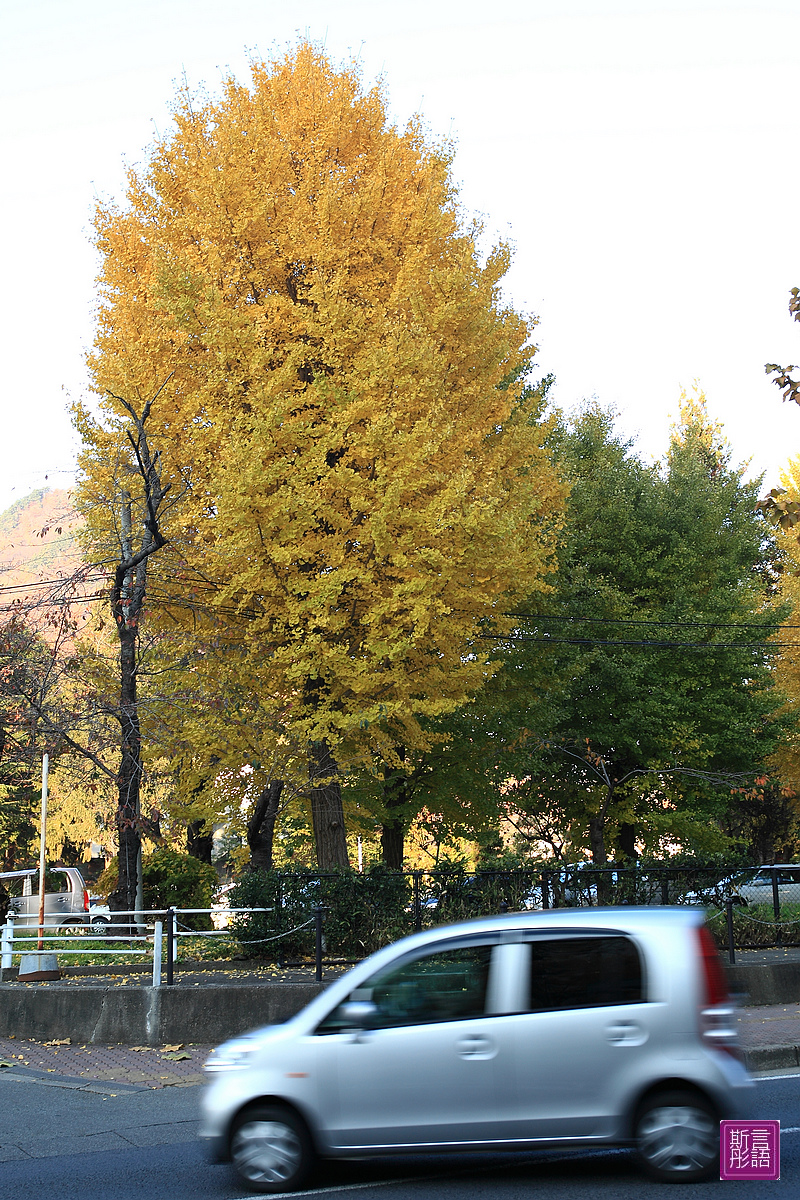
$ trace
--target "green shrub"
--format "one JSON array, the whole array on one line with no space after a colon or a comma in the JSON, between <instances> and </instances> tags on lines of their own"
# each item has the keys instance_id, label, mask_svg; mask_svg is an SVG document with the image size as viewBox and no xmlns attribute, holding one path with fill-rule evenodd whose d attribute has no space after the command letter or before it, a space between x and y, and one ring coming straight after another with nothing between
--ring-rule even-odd
<instances>
[{"instance_id":1,"label":"green shrub","mask_svg":"<svg viewBox=\"0 0 800 1200\"><path fill-rule=\"evenodd\" d=\"M324 909L323 931L326 957L362 958L413 929L413 916L409 916L411 886L408 877L376 863L363 874L344 869L323 874L291 870L249 871L243 874L229 894L231 908L264 907L270 912L242 915L234 920L233 926L247 956L282 961L313 957L315 950L315 910L321 904Z\"/></svg>"},{"instance_id":2,"label":"green shrub","mask_svg":"<svg viewBox=\"0 0 800 1200\"><path fill-rule=\"evenodd\" d=\"M210 908L213 894L218 882L214 867L192 856L180 853L167 847L163 847L153 853L144 857L142 865L143 903L145 910L164 910L169 907L182 908ZM98 881L98 890L107 895L116 888L118 879L118 861L116 856L108 865ZM196 929L210 929L212 925L208 914L192 914L181 917L181 924Z\"/></svg>"}]
</instances>

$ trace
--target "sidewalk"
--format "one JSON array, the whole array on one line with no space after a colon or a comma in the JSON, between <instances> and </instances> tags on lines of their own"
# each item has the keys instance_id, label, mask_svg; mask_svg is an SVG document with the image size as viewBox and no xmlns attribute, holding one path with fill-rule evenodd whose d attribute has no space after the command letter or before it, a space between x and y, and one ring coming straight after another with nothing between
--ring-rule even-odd
<instances>
[{"instance_id":1,"label":"sidewalk","mask_svg":"<svg viewBox=\"0 0 800 1200\"><path fill-rule=\"evenodd\" d=\"M97 1090L92 1084L120 1085L120 1090L152 1090L175 1086L184 1087L198 1085L203 1079L202 1065L212 1049L209 1045L170 1045L162 1047L142 1047L44 1043L28 1039L0 1038L0 1078L37 1079L45 1083Z\"/></svg>"}]
</instances>

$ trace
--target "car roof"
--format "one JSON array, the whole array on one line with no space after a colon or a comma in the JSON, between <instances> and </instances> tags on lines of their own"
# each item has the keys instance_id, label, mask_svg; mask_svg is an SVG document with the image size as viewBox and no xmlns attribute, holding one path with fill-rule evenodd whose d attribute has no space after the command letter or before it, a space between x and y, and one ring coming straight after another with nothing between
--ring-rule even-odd
<instances>
[{"instance_id":1,"label":"car roof","mask_svg":"<svg viewBox=\"0 0 800 1200\"><path fill-rule=\"evenodd\" d=\"M785 869L789 868L800 869L800 863L789 863L783 864L778 863L774 864L763 864L755 869L758 871L769 871L773 869Z\"/></svg>"},{"instance_id":2,"label":"car roof","mask_svg":"<svg viewBox=\"0 0 800 1200\"><path fill-rule=\"evenodd\" d=\"M628 932L645 931L654 927L664 928L676 925L697 925L704 921L704 910L698 906L604 906L580 908L564 908L493 915L452 924L438 925L395 942L392 947L406 946L410 949L446 938L506 931L511 932L532 929L601 929Z\"/></svg>"},{"instance_id":3,"label":"car roof","mask_svg":"<svg viewBox=\"0 0 800 1200\"><path fill-rule=\"evenodd\" d=\"M38 874L39 868L35 868L21 869L16 871L0 872L0 879L4 879L21 878ZM46 868L47 871L59 871L66 872L71 870L78 871L79 869L75 867L71 868L59 865Z\"/></svg>"}]
</instances>

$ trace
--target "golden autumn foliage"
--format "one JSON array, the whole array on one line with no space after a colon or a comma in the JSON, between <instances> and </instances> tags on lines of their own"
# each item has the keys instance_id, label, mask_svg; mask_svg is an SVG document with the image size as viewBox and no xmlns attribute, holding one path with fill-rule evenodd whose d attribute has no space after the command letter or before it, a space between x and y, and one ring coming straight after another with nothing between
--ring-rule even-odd
<instances>
[{"instance_id":1,"label":"golden autumn foliage","mask_svg":"<svg viewBox=\"0 0 800 1200\"><path fill-rule=\"evenodd\" d=\"M800 545L797 540L797 530L791 526L785 528L775 522L775 537L786 558L785 568L780 577L779 589L780 599L793 605L794 611L788 622L797 627L800 611ZM779 636L784 647L776 659L776 684L786 696L789 708L796 713L800 710L800 640L798 628L782 629ZM774 766L779 779L796 793L800 793L800 734L793 732L784 739L775 758ZM785 471L781 475L781 483L786 492L785 500L790 504L797 504L800 499L800 458L790 459Z\"/></svg>"},{"instance_id":2,"label":"golden autumn foliage","mask_svg":"<svg viewBox=\"0 0 800 1200\"><path fill-rule=\"evenodd\" d=\"M95 560L115 541L114 477L127 458L121 397L140 407L162 387L147 427L163 480L181 499L162 520L170 544L150 562L150 621L182 656L184 680L223 715L236 693L253 695L298 745L326 740L344 762L370 751L427 744L420 720L457 708L480 688L490 669L483 626L503 627L502 610L543 585L565 494L543 444L546 430L519 382L533 353L530 324L503 303L500 289L510 252L501 244L482 262L476 243L480 230L464 221L451 173L451 150L428 139L417 120L402 131L388 124L382 90L363 87L356 68L335 69L322 52L304 42L282 61L253 64L250 87L228 78L219 101L179 94L173 130L156 144L144 170L130 173L125 206L101 205L96 212L97 245L102 256L96 346L89 362L103 414L99 422L77 413L84 440L80 496ZM183 735L207 716L196 705L181 716Z\"/></svg>"}]
</instances>

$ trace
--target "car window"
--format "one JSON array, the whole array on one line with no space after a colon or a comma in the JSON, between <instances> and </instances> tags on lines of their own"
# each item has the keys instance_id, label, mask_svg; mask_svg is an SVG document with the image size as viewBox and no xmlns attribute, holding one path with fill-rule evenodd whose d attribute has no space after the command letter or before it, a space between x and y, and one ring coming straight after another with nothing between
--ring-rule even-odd
<instances>
[{"instance_id":1,"label":"car window","mask_svg":"<svg viewBox=\"0 0 800 1200\"><path fill-rule=\"evenodd\" d=\"M38 870L5 876L4 882L9 894L13 897L37 896L39 887ZM73 891L71 876L66 871L48 868L45 875L45 890L47 894L59 893L57 894L69 893Z\"/></svg>"},{"instance_id":2,"label":"car window","mask_svg":"<svg viewBox=\"0 0 800 1200\"><path fill-rule=\"evenodd\" d=\"M370 1028L384 1028L460 1020L482 1016L486 1010L486 999L493 945L475 945L436 951L387 967L363 983L351 996L350 1000L367 1000L376 1005L377 1012L370 1024ZM319 1027L319 1032L332 1032L345 1027L336 1009Z\"/></svg>"},{"instance_id":3,"label":"car window","mask_svg":"<svg viewBox=\"0 0 800 1200\"><path fill-rule=\"evenodd\" d=\"M588 937L542 938L531 942L530 1011L549 1011L639 1002L644 999L641 963L639 953L634 943L624 936L611 935Z\"/></svg>"}]
</instances>

